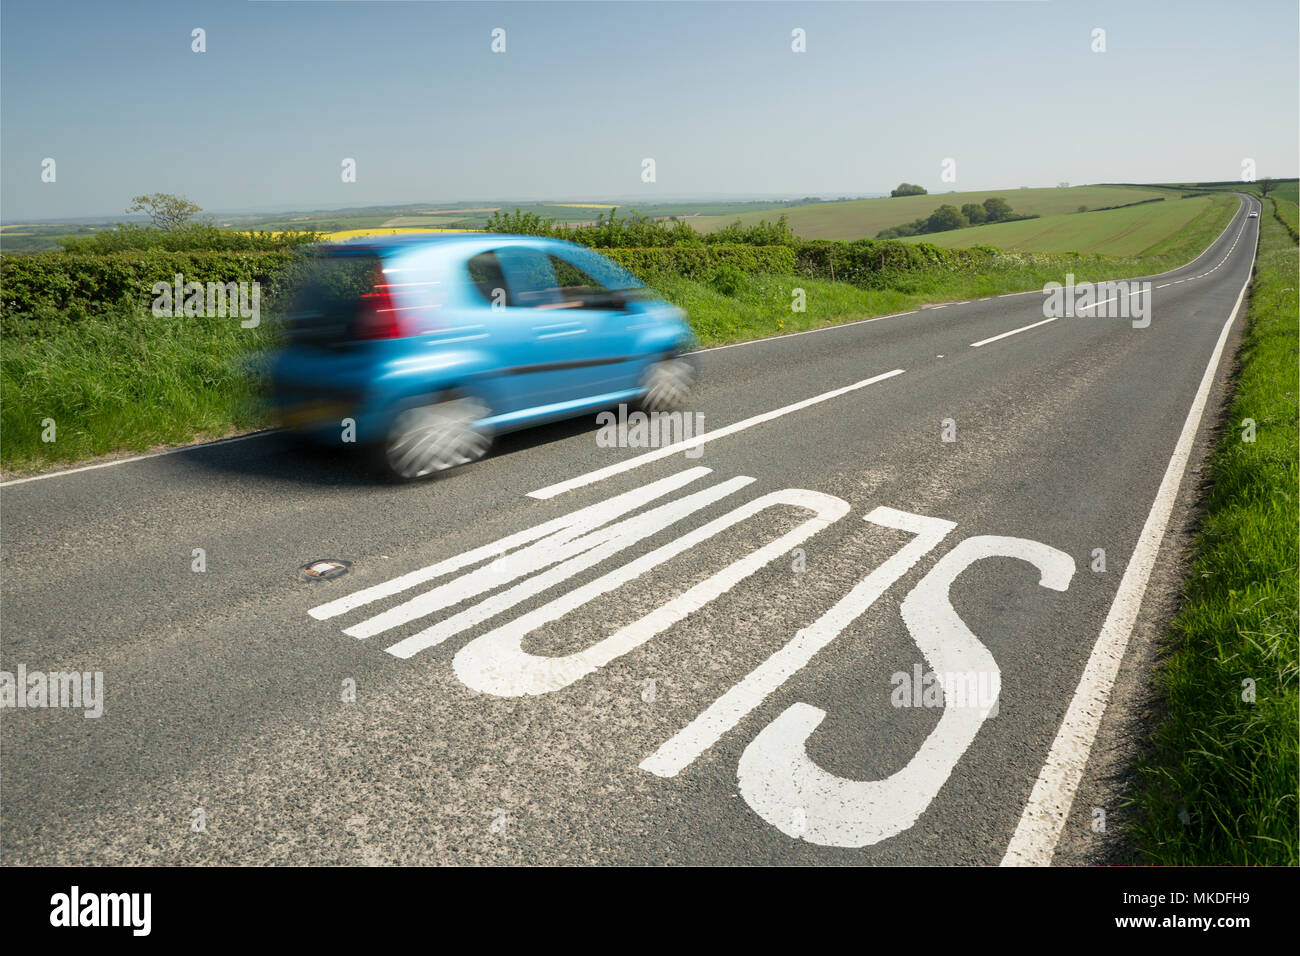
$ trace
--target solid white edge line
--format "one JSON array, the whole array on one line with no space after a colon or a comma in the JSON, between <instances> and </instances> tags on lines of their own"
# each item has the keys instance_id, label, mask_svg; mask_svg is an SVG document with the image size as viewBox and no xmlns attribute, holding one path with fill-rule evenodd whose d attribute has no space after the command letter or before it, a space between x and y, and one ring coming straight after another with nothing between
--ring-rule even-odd
<instances>
[{"instance_id":1,"label":"solid white edge line","mask_svg":"<svg viewBox=\"0 0 1300 956\"><path fill-rule=\"evenodd\" d=\"M890 371L751 417L713 431L704 432L691 438L657 449L528 493L528 497L545 500L563 493L687 450L814 405L904 373L903 368Z\"/></svg>"},{"instance_id":2,"label":"solid white edge line","mask_svg":"<svg viewBox=\"0 0 1300 956\"><path fill-rule=\"evenodd\" d=\"M1092 652L1000 865L1050 865L1082 778L1118 671L1122 663L1191 453L1226 342L1254 270L1249 271L1231 313L1221 331L1152 506ZM1257 229L1256 256L1260 234Z\"/></svg>"},{"instance_id":3,"label":"solid white edge line","mask_svg":"<svg viewBox=\"0 0 1300 956\"><path fill-rule=\"evenodd\" d=\"M1057 320L1055 316L1029 325L1008 331L970 344L970 347L979 347L999 340L1040 326Z\"/></svg>"},{"instance_id":4,"label":"solid white edge line","mask_svg":"<svg viewBox=\"0 0 1300 956\"><path fill-rule=\"evenodd\" d=\"M123 458L0 482L0 488L115 466L138 461L184 452L199 450L261 437L277 433L280 429L270 429L244 435L231 437L210 442L181 446Z\"/></svg>"},{"instance_id":5,"label":"solid white edge line","mask_svg":"<svg viewBox=\"0 0 1300 956\"><path fill-rule=\"evenodd\" d=\"M795 332L787 333L739 342L693 350L687 354L697 354L783 340L810 334L829 331L866 324L917 313L921 309L916 309L903 312L863 319Z\"/></svg>"}]
</instances>

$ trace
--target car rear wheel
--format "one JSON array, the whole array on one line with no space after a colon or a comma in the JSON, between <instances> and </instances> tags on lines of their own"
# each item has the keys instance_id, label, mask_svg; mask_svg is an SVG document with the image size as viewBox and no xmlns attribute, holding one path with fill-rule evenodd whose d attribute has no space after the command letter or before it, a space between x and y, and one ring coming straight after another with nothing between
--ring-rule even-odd
<instances>
[{"instance_id":1,"label":"car rear wheel","mask_svg":"<svg viewBox=\"0 0 1300 956\"><path fill-rule=\"evenodd\" d=\"M484 456L491 444L491 435L476 425L489 413L486 407L479 399L467 396L440 399L429 404L405 409L394 418L382 447L382 463L391 476L404 480L412 480L428 476L436 472L475 461Z\"/></svg>"},{"instance_id":2,"label":"car rear wheel","mask_svg":"<svg viewBox=\"0 0 1300 956\"><path fill-rule=\"evenodd\" d=\"M673 412L685 408L695 381L695 370L689 362L677 357L661 359L651 365L645 376L646 391L640 402L642 409L648 412Z\"/></svg>"}]
</instances>

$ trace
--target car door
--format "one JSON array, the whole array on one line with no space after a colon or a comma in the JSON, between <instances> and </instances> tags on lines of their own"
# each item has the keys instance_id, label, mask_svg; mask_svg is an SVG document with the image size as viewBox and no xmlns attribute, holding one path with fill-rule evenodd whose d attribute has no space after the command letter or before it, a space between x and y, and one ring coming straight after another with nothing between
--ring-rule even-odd
<instances>
[{"instance_id":1,"label":"car door","mask_svg":"<svg viewBox=\"0 0 1300 956\"><path fill-rule=\"evenodd\" d=\"M502 318L524 334L522 338L526 344L509 374L519 377L530 407L540 407L579 400L598 393L601 365L605 358L601 333L603 316L599 312L578 307L576 302L563 297L550 256L540 249L523 245L512 245L495 250L503 271L508 293Z\"/></svg>"},{"instance_id":2,"label":"car door","mask_svg":"<svg viewBox=\"0 0 1300 956\"><path fill-rule=\"evenodd\" d=\"M567 315L571 322L581 320L586 336L584 347L591 363L582 377L588 396L603 396L637 387L644 356L637 355L637 326L626 306L627 288L611 288L609 277L620 270L591 250L563 247L548 252L559 295L558 303L551 307L555 312Z\"/></svg>"}]
</instances>

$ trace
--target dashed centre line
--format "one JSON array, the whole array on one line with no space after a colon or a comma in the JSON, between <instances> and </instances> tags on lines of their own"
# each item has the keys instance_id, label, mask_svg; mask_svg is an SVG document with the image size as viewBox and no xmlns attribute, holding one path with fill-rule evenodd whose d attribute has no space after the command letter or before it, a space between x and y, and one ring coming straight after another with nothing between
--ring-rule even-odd
<instances>
[{"instance_id":1,"label":"dashed centre line","mask_svg":"<svg viewBox=\"0 0 1300 956\"><path fill-rule=\"evenodd\" d=\"M762 414L751 417L713 431L706 432L588 473L528 493L528 497L544 500L673 455L806 408L852 392L872 384L903 374L905 370L900 368L865 379Z\"/></svg>"}]
</instances>

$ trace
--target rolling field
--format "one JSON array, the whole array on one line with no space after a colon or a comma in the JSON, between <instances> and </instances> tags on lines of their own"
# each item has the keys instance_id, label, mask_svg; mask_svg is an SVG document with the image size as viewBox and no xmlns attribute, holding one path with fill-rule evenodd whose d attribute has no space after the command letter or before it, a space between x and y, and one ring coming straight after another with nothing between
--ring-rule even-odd
<instances>
[{"instance_id":1,"label":"rolling field","mask_svg":"<svg viewBox=\"0 0 1300 956\"><path fill-rule=\"evenodd\" d=\"M1212 220L1221 228L1236 207L1236 199L1229 194L1182 199L1174 199L1125 208L985 225L907 238L903 241L925 241L944 248L963 248L978 245L987 245L1010 251L1051 253L1076 251L1108 255L1131 256L1141 255L1201 221Z\"/></svg>"},{"instance_id":2,"label":"rolling field","mask_svg":"<svg viewBox=\"0 0 1300 956\"><path fill-rule=\"evenodd\" d=\"M1300 204L1300 182L1294 181L1280 183L1270 195L1289 201L1293 204Z\"/></svg>"},{"instance_id":3,"label":"rolling field","mask_svg":"<svg viewBox=\"0 0 1300 956\"><path fill-rule=\"evenodd\" d=\"M794 233L804 238L844 239L873 238L881 230L927 216L941 205L950 204L959 207L967 203L981 203L992 197L1003 197L1017 214L1058 215L1077 212L1081 205L1093 209L1131 203L1169 194L1163 190L1124 186L1080 186L1071 188L1008 189L820 203L784 209L743 214L738 217L743 224L749 225L785 214ZM737 217L700 217L692 222L696 228L706 232L731 224Z\"/></svg>"}]
</instances>

